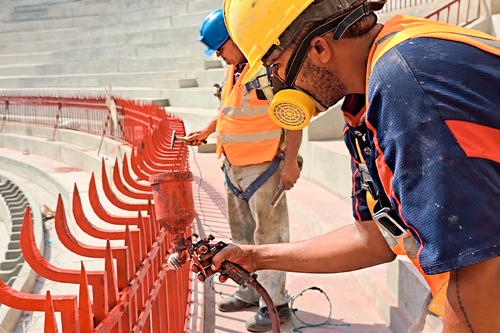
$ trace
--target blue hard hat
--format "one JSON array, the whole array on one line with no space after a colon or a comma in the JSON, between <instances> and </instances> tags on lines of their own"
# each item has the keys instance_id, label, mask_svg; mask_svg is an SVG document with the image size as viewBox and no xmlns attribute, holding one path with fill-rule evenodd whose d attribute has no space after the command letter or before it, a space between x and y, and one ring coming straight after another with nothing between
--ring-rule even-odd
<instances>
[{"instance_id":1,"label":"blue hard hat","mask_svg":"<svg viewBox=\"0 0 500 333\"><path fill-rule=\"evenodd\" d=\"M228 40L229 34L226 27L224 21L222 8L212 12L205 18L200 26L200 35L197 40L200 41L208 47L203 54L207 57L214 53L218 48Z\"/></svg>"}]
</instances>

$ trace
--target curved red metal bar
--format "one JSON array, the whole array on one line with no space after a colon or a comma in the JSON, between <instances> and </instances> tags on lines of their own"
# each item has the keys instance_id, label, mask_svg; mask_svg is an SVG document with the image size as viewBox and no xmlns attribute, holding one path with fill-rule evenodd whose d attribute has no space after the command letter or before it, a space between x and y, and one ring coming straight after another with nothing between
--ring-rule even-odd
<instances>
[{"instance_id":1,"label":"curved red metal bar","mask_svg":"<svg viewBox=\"0 0 500 333\"><path fill-rule=\"evenodd\" d=\"M149 174L145 171L142 170L142 168L139 168L137 157L134 153L134 149L135 150L134 148L131 153L131 160L130 164L133 171L137 176L140 179L147 181L149 181L149 176L156 173L158 172L154 172Z\"/></svg>"},{"instance_id":2,"label":"curved red metal bar","mask_svg":"<svg viewBox=\"0 0 500 333\"><path fill-rule=\"evenodd\" d=\"M148 143L144 145L144 148L139 150L139 152L143 159L145 163L154 168L161 169L167 169L171 168L172 164L176 164L174 163L182 157L178 154L172 154L171 156L167 156L156 153L152 151L152 144Z\"/></svg>"},{"instance_id":3,"label":"curved red metal bar","mask_svg":"<svg viewBox=\"0 0 500 333\"><path fill-rule=\"evenodd\" d=\"M74 186L73 199L73 206L72 204L73 215L78 226L87 234L93 237L100 239L120 240L125 239L125 231L117 230L107 230L94 226L87 218L83 210L81 199L76 182Z\"/></svg>"},{"instance_id":4,"label":"curved red metal bar","mask_svg":"<svg viewBox=\"0 0 500 333\"><path fill-rule=\"evenodd\" d=\"M142 162L144 164L146 168L154 170L169 170L173 167L172 166L173 163L168 164L162 164L157 161L159 160L155 158L151 158L148 152L147 151L147 146L146 144L144 149L138 149L137 151L138 157ZM165 172L167 171L162 171Z\"/></svg>"},{"instance_id":5,"label":"curved red metal bar","mask_svg":"<svg viewBox=\"0 0 500 333\"><path fill-rule=\"evenodd\" d=\"M134 245L134 247L138 247L139 243L139 229L130 230L129 225L127 223L125 231L113 230L108 230L96 227L97 226L92 225L85 215L83 209L79 192L77 187L75 183L73 198L73 213L75 220L77 224L84 232L93 237L98 239L119 240L124 239L126 243L128 238ZM135 262L137 262L140 258L140 254L137 250L137 253L133 252L132 251L133 255L136 255ZM148 208L149 210L149 203Z\"/></svg>"},{"instance_id":6,"label":"curved red metal bar","mask_svg":"<svg viewBox=\"0 0 500 333\"><path fill-rule=\"evenodd\" d=\"M92 173L90 182L89 183L89 191L88 191L90 203L96 215L102 220L108 223L116 225L125 225L128 223L132 225L137 225L137 218L133 217L122 217L114 215L109 214L103 207L100 202L99 199L94 173ZM143 217L144 220L148 217Z\"/></svg>"},{"instance_id":7,"label":"curved red metal bar","mask_svg":"<svg viewBox=\"0 0 500 333\"><path fill-rule=\"evenodd\" d=\"M106 258L106 249L103 247L91 246L81 243L72 235L67 222L61 195L59 195L55 216L55 228L60 241L69 250L74 253L85 257L96 258ZM128 267L129 265L127 251L127 247L123 246L112 247L113 256L117 259L118 277L118 284L121 289L125 288L128 284L129 278L129 271Z\"/></svg>"},{"instance_id":8,"label":"curved red metal bar","mask_svg":"<svg viewBox=\"0 0 500 333\"><path fill-rule=\"evenodd\" d=\"M147 192L151 192L152 190L151 186L138 183L134 180L130 172L129 166L126 153L125 153L123 158L122 171L123 177L126 183L136 190Z\"/></svg>"},{"instance_id":9,"label":"curved red metal bar","mask_svg":"<svg viewBox=\"0 0 500 333\"><path fill-rule=\"evenodd\" d=\"M150 152L154 152L159 157L163 157L167 158L176 157L179 155L178 148L178 146L176 150L175 144L179 142L174 142L174 149L169 148L172 146L166 147L162 146L162 145L157 138L158 133L155 131L148 137L150 138L146 138L146 145L148 145L150 149Z\"/></svg>"},{"instance_id":10,"label":"curved red metal bar","mask_svg":"<svg viewBox=\"0 0 500 333\"><path fill-rule=\"evenodd\" d=\"M120 171L118 163L118 159L116 159L115 162L113 170L113 182L118 191L127 196L136 199L147 199L148 197L148 193L144 192L138 192L129 190L123 182L121 177L120 175Z\"/></svg>"},{"instance_id":11,"label":"curved red metal bar","mask_svg":"<svg viewBox=\"0 0 500 333\"><path fill-rule=\"evenodd\" d=\"M175 169L176 165L184 165L188 155L186 154L187 150L187 145L185 142L181 142L181 146L177 147L175 152L167 154L162 153L158 150L158 146L153 143L152 139L149 135L145 140L144 147L138 151L142 158L144 162L148 165L153 167L153 169L160 170L164 169L169 170Z\"/></svg>"},{"instance_id":12,"label":"curved red metal bar","mask_svg":"<svg viewBox=\"0 0 500 333\"><path fill-rule=\"evenodd\" d=\"M141 206L146 206L148 203L140 204L133 204L127 203L119 199L113 192L109 183L106 171L106 166L103 158L102 161L102 170L101 168L102 184L103 190L108 200L115 206L126 211L139 211Z\"/></svg>"},{"instance_id":13,"label":"curved red metal bar","mask_svg":"<svg viewBox=\"0 0 500 333\"><path fill-rule=\"evenodd\" d=\"M136 172L134 168L134 166L138 169L143 173L148 175L152 175L159 173L162 173L175 170L175 165L172 165L172 167L170 170L166 169L155 169L150 167L145 164L141 155L140 155L138 150L136 150L135 153L132 150L131 159L131 164L133 168L134 172Z\"/></svg>"},{"instance_id":14,"label":"curved red metal bar","mask_svg":"<svg viewBox=\"0 0 500 333\"><path fill-rule=\"evenodd\" d=\"M135 162L139 167L142 170L146 173L153 175L159 173L163 173L174 170L175 164L176 163L173 163L167 167L160 166L157 168L149 166L144 160L144 153L143 155L144 150L140 149L142 150L137 149L134 155L134 152L132 152L132 159L133 163Z\"/></svg>"},{"instance_id":15,"label":"curved red metal bar","mask_svg":"<svg viewBox=\"0 0 500 333\"><path fill-rule=\"evenodd\" d=\"M14 289L7 285L0 278L0 303L5 306L20 310L29 311L45 311L46 301L46 296L21 292ZM57 296L53 296L52 300L54 311L61 312L62 332L75 333L79 332L78 324L75 319L77 318L78 312L76 295L61 295Z\"/></svg>"},{"instance_id":16,"label":"curved red metal bar","mask_svg":"<svg viewBox=\"0 0 500 333\"><path fill-rule=\"evenodd\" d=\"M46 261L36 246L35 237L33 229L33 224L29 207L27 206L21 230L20 243L25 260L34 271L41 276L55 282L74 284L80 283L80 276L81 272L77 270L66 269L62 269L55 266ZM106 283L106 271L89 271L88 274L89 283L93 288L94 310L97 321L102 321L107 314L107 297L108 295Z\"/></svg>"}]
</instances>

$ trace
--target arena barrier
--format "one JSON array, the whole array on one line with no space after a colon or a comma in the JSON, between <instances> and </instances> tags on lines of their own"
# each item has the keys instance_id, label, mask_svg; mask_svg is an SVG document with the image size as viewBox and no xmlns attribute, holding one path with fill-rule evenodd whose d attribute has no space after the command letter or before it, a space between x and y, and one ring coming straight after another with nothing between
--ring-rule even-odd
<instances>
[{"instance_id":1,"label":"arena barrier","mask_svg":"<svg viewBox=\"0 0 500 333\"><path fill-rule=\"evenodd\" d=\"M97 191L95 175L90 177L88 194L92 209L99 218L106 223L123 226L122 230L107 230L93 225L86 217L78 188L75 184L71 211L79 228L94 238L107 240L106 248L81 243L71 234L61 196L59 196L55 217L55 228L61 243L70 251L84 257L104 259L102 271L87 271L82 262L80 271L56 267L45 260L35 244L30 208L26 209L20 237L21 247L26 262L37 274L52 281L79 285L79 295L53 295L48 290L45 296L16 291L0 280L0 303L9 307L26 311L45 311L45 333L59 332L54 313L60 312L63 333L112 332L186 332L191 284L189 264L178 270L167 270L170 245L175 236L156 222L155 204L152 199L151 188L147 182L152 174L171 172L189 172L188 149L185 142L176 141L172 150L171 145L173 129L179 137L186 135L182 120L166 114L163 109L155 105L140 104L130 101L97 97L87 98L68 98L33 96L0 96L1 133L5 123L16 123L54 128L54 136L58 128L67 128L114 139L131 146L131 156L124 156L121 171L116 158L112 178L108 179L103 158L102 181L104 195L115 206L123 210L136 212L137 218L112 215L102 205ZM111 181L123 196L135 199L133 205L120 198L112 190ZM110 240L123 240L123 246L110 246ZM186 193L190 198L184 202L193 202L191 193ZM171 211L173 219L180 211ZM195 207L182 207L193 211ZM190 226L185 233L191 234Z\"/></svg>"}]
</instances>

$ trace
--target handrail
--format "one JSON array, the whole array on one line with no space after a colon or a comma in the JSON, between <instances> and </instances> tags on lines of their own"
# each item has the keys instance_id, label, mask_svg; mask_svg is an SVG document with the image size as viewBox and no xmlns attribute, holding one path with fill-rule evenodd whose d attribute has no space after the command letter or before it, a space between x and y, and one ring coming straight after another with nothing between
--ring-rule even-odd
<instances>
[{"instance_id":1,"label":"handrail","mask_svg":"<svg viewBox=\"0 0 500 333\"><path fill-rule=\"evenodd\" d=\"M385 5L380 12L381 13L385 13L417 6L437 1L439 0L387 0Z\"/></svg>"},{"instance_id":2,"label":"handrail","mask_svg":"<svg viewBox=\"0 0 500 333\"><path fill-rule=\"evenodd\" d=\"M476 14L474 17L468 17L471 12L471 0L466 0L467 2L465 6L463 6L464 2L461 0L453 0L442 7L427 15L425 18L432 19L439 21L456 25L462 27L466 26L475 21L479 18L480 14L480 1L477 1L477 5ZM450 21L450 14L452 14L452 10L456 10L456 15L454 21ZM466 14L461 14L464 10ZM443 18L444 14L447 17ZM453 6L456 4L458 6Z\"/></svg>"}]
</instances>

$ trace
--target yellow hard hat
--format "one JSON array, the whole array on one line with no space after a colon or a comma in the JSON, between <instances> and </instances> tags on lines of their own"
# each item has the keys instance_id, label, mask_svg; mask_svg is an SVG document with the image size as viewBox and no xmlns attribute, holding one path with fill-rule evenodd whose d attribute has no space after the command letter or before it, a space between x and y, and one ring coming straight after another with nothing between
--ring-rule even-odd
<instances>
[{"instance_id":1,"label":"yellow hard hat","mask_svg":"<svg viewBox=\"0 0 500 333\"><path fill-rule=\"evenodd\" d=\"M314 6L310 6L316 0L276 0L272 1L260 0L224 0L223 9L225 23L232 40L236 43L249 62L250 68L243 79L244 84L254 77L262 65L262 59L273 45L281 46L283 51L293 39L296 32L300 30L307 21L316 21L346 9L357 0L328 0L318 1ZM291 26L293 32L283 41L282 33ZM299 15L304 18L299 22L295 22ZM309 6L313 8L306 10Z\"/></svg>"},{"instance_id":2,"label":"yellow hard hat","mask_svg":"<svg viewBox=\"0 0 500 333\"><path fill-rule=\"evenodd\" d=\"M231 37L238 46L249 62L250 68L243 80L245 83L256 75L262 64L262 58L273 44L279 44L279 38L281 34L314 0L284 0L272 1L240 0L225 0L223 6L225 22Z\"/></svg>"}]
</instances>

